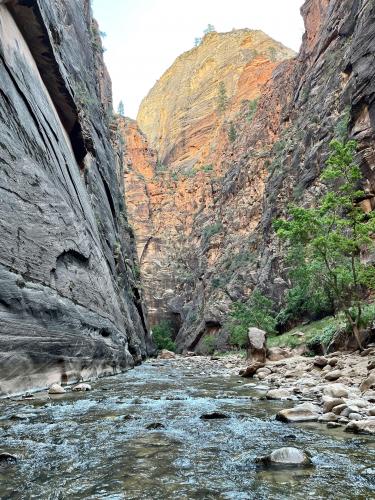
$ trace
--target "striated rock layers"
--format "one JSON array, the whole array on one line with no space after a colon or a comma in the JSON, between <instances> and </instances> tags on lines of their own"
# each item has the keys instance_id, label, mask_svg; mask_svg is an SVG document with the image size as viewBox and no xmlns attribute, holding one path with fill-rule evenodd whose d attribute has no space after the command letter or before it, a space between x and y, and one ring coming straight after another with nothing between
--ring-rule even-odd
<instances>
[{"instance_id":1,"label":"striated rock layers","mask_svg":"<svg viewBox=\"0 0 375 500\"><path fill-rule=\"evenodd\" d=\"M173 316L178 329L176 341L180 350L204 350L205 336L214 334L218 345L226 343L225 321L233 301L245 301L256 287L282 305L289 285L283 248L273 232L272 220L284 214L289 203L312 204L325 190L317 180L328 154L329 140L345 131L358 142L358 160L364 174L367 197L362 203L366 211L373 210L375 205L375 153L374 146L375 124L375 68L372 63L375 28L375 6L371 0L307 0L302 8L306 31L298 56L275 64L272 74L264 87L257 86L258 77L243 69L239 77L236 65L228 65L228 73L217 76L214 63L218 51L213 41L220 45L221 34L210 35L199 47L181 56L155 86L142 104L139 114L140 127L148 136L151 147L156 149L158 162L153 155L151 162L155 175L143 183L144 203L150 214L151 233L148 242L148 274L154 277L153 290L145 280L148 294L158 298L160 307L153 320ZM220 102L219 81L225 82L228 99L224 110L214 109L214 93ZM209 69L202 62L196 67L193 60L210 44ZM174 73L187 75L176 88L170 86ZM272 50L272 59L285 59L286 53L283 48L279 56ZM244 85L230 85L231 78L238 83L246 73ZM199 89L195 91L191 74L196 75ZM197 75L211 75L206 85ZM239 46L228 60L234 60L240 51ZM268 79L267 72L259 80L262 84ZM130 215L135 213L135 207L129 206ZM261 96L254 104L255 95Z\"/></svg>"},{"instance_id":2,"label":"striated rock layers","mask_svg":"<svg viewBox=\"0 0 375 500\"><path fill-rule=\"evenodd\" d=\"M110 79L103 63L100 37L87 0L78 3L74 0L52 1L12 1L0 4L0 178L0 396L46 386L53 382L67 382L99 375L116 373L141 361L153 348L147 330L137 278L134 238L128 226L123 194L123 176L121 158L114 126L110 137L108 128L111 112Z\"/></svg>"}]
</instances>

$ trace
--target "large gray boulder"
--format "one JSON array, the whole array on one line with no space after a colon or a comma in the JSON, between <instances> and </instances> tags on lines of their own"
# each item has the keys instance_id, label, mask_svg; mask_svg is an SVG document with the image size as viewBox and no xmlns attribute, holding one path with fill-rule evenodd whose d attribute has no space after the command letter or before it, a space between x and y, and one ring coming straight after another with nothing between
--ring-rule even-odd
<instances>
[{"instance_id":1,"label":"large gray boulder","mask_svg":"<svg viewBox=\"0 0 375 500\"><path fill-rule=\"evenodd\" d=\"M255 462L262 464L266 466L275 466L279 467L292 466L311 466L312 464L310 457L307 453L297 448L293 447L284 447L272 451L269 455L262 457L257 458Z\"/></svg>"},{"instance_id":2,"label":"large gray boulder","mask_svg":"<svg viewBox=\"0 0 375 500\"><path fill-rule=\"evenodd\" d=\"M289 423L298 422L306 422L317 421L320 415L320 411L319 407L311 403L304 403L295 407L281 410L276 415L276 419L280 421Z\"/></svg>"},{"instance_id":3,"label":"large gray boulder","mask_svg":"<svg viewBox=\"0 0 375 500\"><path fill-rule=\"evenodd\" d=\"M261 363L266 363L266 332L260 329L254 327L250 327L248 331L248 339L247 360L254 364L256 362Z\"/></svg>"}]
</instances>

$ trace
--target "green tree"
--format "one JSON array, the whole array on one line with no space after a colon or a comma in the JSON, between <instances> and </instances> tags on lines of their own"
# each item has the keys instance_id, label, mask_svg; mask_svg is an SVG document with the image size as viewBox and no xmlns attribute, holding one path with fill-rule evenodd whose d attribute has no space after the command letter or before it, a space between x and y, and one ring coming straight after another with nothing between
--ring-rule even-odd
<instances>
[{"instance_id":1,"label":"green tree","mask_svg":"<svg viewBox=\"0 0 375 500\"><path fill-rule=\"evenodd\" d=\"M236 130L234 125L232 121L230 124L230 126L228 132L228 138L230 142L234 142L237 136Z\"/></svg>"},{"instance_id":2,"label":"green tree","mask_svg":"<svg viewBox=\"0 0 375 500\"><path fill-rule=\"evenodd\" d=\"M375 268L364 264L361 260L361 251L367 247L373 246L374 242L371 237L375 231L375 213L365 214L359 205L357 200L364 199L365 193L359 187L362 176L359 166L354 161L356 142L333 140L330 145L331 152L321 177L330 187L315 208L290 207L287 220L280 219L274 222L278 237L289 242L292 252L303 247L303 262L294 267L294 271L299 268L305 271L305 279L310 280L309 286L313 285L326 300L331 303L335 312L343 312L360 348L361 348L360 333L362 325L362 309L363 291L365 287L375 288ZM320 270L318 276L308 271L315 268Z\"/></svg>"},{"instance_id":3,"label":"green tree","mask_svg":"<svg viewBox=\"0 0 375 500\"><path fill-rule=\"evenodd\" d=\"M276 325L275 316L273 309L274 307L273 301L266 297L258 291L254 291L247 303L235 302L232 306L226 326L230 335L230 343L239 348L244 348L247 344L247 335L249 327L256 327L264 330L268 333L273 333Z\"/></svg>"},{"instance_id":4,"label":"green tree","mask_svg":"<svg viewBox=\"0 0 375 500\"><path fill-rule=\"evenodd\" d=\"M206 29L204 30L204 34L209 34L207 33L215 32L215 28L212 24L208 24Z\"/></svg>"},{"instance_id":5,"label":"green tree","mask_svg":"<svg viewBox=\"0 0 375 500\"><path fill-rule=\"evenodd\" d=\"M200 37L196 37L194 40L194 46L196 47L200 45L202 41L202 38Z\"/></svg>"},{"instance_id":6,"label":"green tree","mask_svg":"<svg viewBox=\"0 0 375 500\"><path fill-rule=\"evenodd\" d=\"M121 116L125 116L124 104L122 100L121 99L118 105L118 114Z\"/></svg>"},{"instance_id":7,"label":"green tree","mask_svg":"<svg viewBox=\"0 0 375 500\"><path fill-rule=\"evenodd\" d=\"M153 339L158 349L166 349L171 351L175 351L176 347L175 343L172 339L172 330L171 326L169 322L164 320L152 328Z\"/></svg>"},{"instance_id":8,"label":"green tree","mask_svg":"<svg viewBox=\"0 0 375 500\"><path fill-rule=\"evenodd\" d=\"M228 104L228 100L226 88L224 82L220 82L219 86L218 95L218 108L220 112L224 112L226 109Z\"/></svg>"}]
</instances>

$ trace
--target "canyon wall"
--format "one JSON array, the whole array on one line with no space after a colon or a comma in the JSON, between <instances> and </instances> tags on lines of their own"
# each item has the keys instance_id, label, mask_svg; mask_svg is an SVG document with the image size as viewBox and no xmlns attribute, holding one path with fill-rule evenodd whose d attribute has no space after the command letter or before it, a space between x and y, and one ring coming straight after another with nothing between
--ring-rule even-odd
<instances>
[{"instance_id":1,"label":"canyon wall","mask_svg":"<svg viewBox=\"0 0 375 500\"><path fill-rule=\"evenodd\" d=\"M53 0L49 1L4 1L0 6L0 229L0 396L45 387L52 382L68 382L99 375L115 373L132 366L154 350L149 336L139 286L134 236L128 224L124 199L122 157L117 129L112 119L111 83L102 58L102 48L97 25L92 16L89 1Z\"/></svg>"},{"instance_id":2,"label":"canyon wall","mask_svg":"<svg viewBox=\"0 0 375 500\"><path fill-rule=\"evenodd\" d=\"M145 286L149 304L152 295L153 323L165 317L175 319L178 350L204 350L204 337L215 334L216 346L226 345L227 337L225 324L232 302L246 301L256 287L279 305L283 305L289 285L285 252L272 227L272 221L285 214L289 202L310 205L325 191L318 178L327 157L330 139L345 132L358 141L358 161L364 173L366 198L362 203L366 210L374 210L374 171L375 69L372 63L375 28L375 6L371 0L307 0L301 10L306 29L299 55L282 62L288 54L283 49L267 61L265 52L253 54L238 73L230 64L226 74L217 75L215 60L223 38L232 34L210 34L199 47L181 56L158 82L143 102L138 117L140 127L146 134L153 152L150 166L156 174L142 181L143 203L149 212L151 234L142 255L147 263ZM213 104L220 81L224 81L229 93L225 111L215 111ZM234 61L241 53L241 45L227 45L235 52L227 58ZM195 65L197 51L205 49L208 45L204 60ZM266 70L264 74L257 73L258 63ZM129 206L130 219L135 212L135 206ZM204 75L212 73L209 78L205 87ZM193 84L195 77L199 83L197 90Z\"/></svg>"}]
</instances>

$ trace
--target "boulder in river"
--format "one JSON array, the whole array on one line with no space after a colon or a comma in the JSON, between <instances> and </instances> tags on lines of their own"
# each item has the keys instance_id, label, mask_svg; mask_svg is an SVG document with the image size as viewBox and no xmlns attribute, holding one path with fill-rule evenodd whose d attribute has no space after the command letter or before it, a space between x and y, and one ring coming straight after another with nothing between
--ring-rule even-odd
<instances>
[{"instance_id":1,"label":"boulder in river","mask_svg":"<svg viewBox=\"0 0 375 500\"><path fill-rule=\"evenodd\" d=\"M266 332L254 327L250 327L248 330L248 342L247 359L252 362L257 362L265 364L266 360Z\"/></svg>"},{"instance_id":2,"label":"boulder in river","mask_svg":"<svg viewBox=\"0 0 375 500\"><path fill-rule=\"evenodd\" d=\"M347 432L353 433L364 434L375 434L375 420L365 419L367 420L363 420L353 421L347 424L344 430Z\"/></svg>"},{"instance_id":3,"label":"boulder in river","mask_svg":"<svg viewBox=\"0 0 375 500\"><path fill-rule=\"evenodd\" d=\"M313 364L318 367L323 368L328 364L328 360L323 356L316 356L313 361Z\"/></svg>"},{"instance_id":4,"label":"boulder in river","mask_svg":"<svg viewBox=\"0 0 375 500\"><path fill-rule=\"evenodd\" d=\"M266 397L267 399L276 400L288 399L291 398L292 394L291 390L287 388L280 388L278 389L272 389L267 392Z\"/></svg>"},{"instance_id":5,"label":"boulder in river","mask_svg":"<svg viewBox=\"0 0 375 500\"><path fill-rule=\"evenodd\" d=\"M268 455L256 459L256 462L265 466L287 467L292 466L311 466L312 464L311 460L308 454L302 450L294 447L283 447L273 451Z\"/></svg>"},{"instance_id":6,"label":"boulder in river","mask_svg":"<svg viewBox=\"0 0 375 500\"><path fill-rule=\"evenodd\" d=\"M159 422L155 422L148 424L146 427L146 429L151 430L161 429L165 428L165 425Z\"/></svg>"},{"instance_id":7,"label":"boulder in river","mask_svg":"<svg viewBox=\"0 0 375 500\"><path fill-rule=\"evenodd\" d=\"M91 389L91 385L86 383L79 383L78 385L74 386L72 390L75 391L90 391Z\"/></svg>"},{"instance_id":8,"label":"boulder in river","mask_svg":"<svg viewBox=\"0 0 375 500\"><path fill-rule=\"evenodd\" d=\"M310 403L304 403L295 407L281 410L276 415L276 419L283 422L291 423L296 422L300 422L317 421L320 413L319 407Z\"/></svg>"},{"instance_id":9,"label":"boulder in river","mask_svg":"<svg viewBox=\"0 0 375 500\"><path fill-rule=\"evenodd\" d=\"M49 387L48 392L50 394L63 394L66 392L64 388L60 385L56 383L54 383Z\"/></svg>"},{"instance_id":10,"label":"boulder in river","mask_svg":"<svg viewBox=\"0 0 375 500\"><path fill-rule=\"evenodd\" d=\"M253 377L253 376L257 371L259 369L264 367L265 365L265 363L259 362L254 362L249 365L243 370L242 369L239 373L242 377L249 378Z\"/></svg>"},{"instance_id":11,"label":"boulder in river","mask_svg":"<svg viewBox=\"0 0 375 500\"><path fill-rule=\"evenodd\" d=\"M221 419L225 419L230 418L229 415L228 415L224 413L215 411L215 412L208 413L206 414L202 414L200 417L200 419L204 420Z\"/></svg>"},{"instance_id":12,"label":"boulder in river","mask_svg":"<svg viewBox=\"0 0 375 500\"><path fill-rule=\"evenodd\" d=\"M324 387L323 391L324 395L329 396L333 398L347 398L348 396L348 391L346 387L342 384L338 383L334 384L331 384Z\"/></svg>"},{"instance_id":13,"label":"boulder in river","mask_svg":"<svg viewBox=\"0 0 375 500\"><path fill-rule=\"evenodd\" d=\"M18 457L9 453L5 452L0 452L0 464L9 465L14 465L17 463Z\"/></svg>"}]
</instances>

